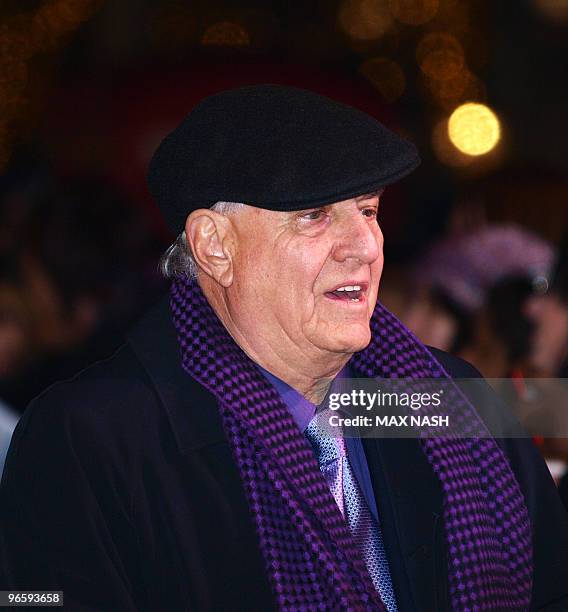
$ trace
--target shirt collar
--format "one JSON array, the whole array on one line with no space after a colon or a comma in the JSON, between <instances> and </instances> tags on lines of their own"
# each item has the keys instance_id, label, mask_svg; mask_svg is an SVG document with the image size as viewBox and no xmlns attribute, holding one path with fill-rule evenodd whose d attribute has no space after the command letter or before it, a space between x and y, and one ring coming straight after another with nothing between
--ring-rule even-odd
<instances>
[{"instance_id":1,"label":"shirt collar","mask_svg":"<svg viewBox=\"0 0 568 612\"><path fill-rule=\"evenodd\" d=\"M301 431L304 432L309 423L315 415L318 406L310 402L300 393L285 382L257 364L255 365L259 370L275 388L286 405L291 415ZM342 378L347 378L351 376L350 370L347 363L336 377L330 386L329 393L336 382Z\"/></svg>"}]
</instances>

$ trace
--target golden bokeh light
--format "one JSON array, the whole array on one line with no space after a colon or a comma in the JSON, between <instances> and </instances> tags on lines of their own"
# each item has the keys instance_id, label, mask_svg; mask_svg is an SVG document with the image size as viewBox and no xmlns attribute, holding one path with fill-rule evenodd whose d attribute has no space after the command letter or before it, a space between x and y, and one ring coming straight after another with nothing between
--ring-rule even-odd
<instances>
[{"instance_id":1,"label":"golden bokeh light","mask_svg":"<svg viewBox=\"0 0 568 612\"><path fill-rule=\"evenodd\" d=\"M438 11L439 5L439 0L389 0L389 6L392 14L399 22L411 25L421 25L429 21L435 16Z\"/></svg>"},{"instance_id":2,"label":"golden bokeh light","mask_svg":"<svg viewBox=\"0 0 568 612\"><path fill-rule=\"evenodd\" d=\"M417 46L416 53L416 58L419 65L430 53L443 51L463 56L464 54L462 45L456 37L446 32L430 32L421 37Z\"/></svg>"},{"instance_id":3,"label":"golden bokeh light","mask_svg":"<svg viewBox=\"0 0 568 612\"><path fill-rule=\"evenodd\" d=\"M446 165L456 168L463 168L469 166L475 161L474 157L465 154L458 150L452 143L449 138L448 131L448 120L444 119L436 124L432 131L431 141L434 152L440 161Z\"/></svg>"},{"instance_id":4,"label":"golden bokeh light","mask_svg":"<svg viewBox=\"0 0 568 612\"><path fill-rule=\"evenodd\" d=\"M388 4L388 0L344 0L344 1L339 11L338 20L341 27L350 37L362 41L370 41L378 39L382 37L392 25L393 20Z\"/></svg>"},{"instance_id":5,"label":"golden bokeh light","mask_svg":"<svg viewBox=\"0 0 568 612\"><path fill-rule=\"evenodd\" d=\"M466 101L471 102L485 103L487 100L487 89L485 85L481 80L481 79L471 72L466 70L465 74L466 78L466 83L459 100L460 104Z\"/></svg>"},{"instance_id":6,"label":"golden bokeh light","mask_svg":"<svg viewBox=\"0 0 568 612\"><path fill-rule=\"evenodd\" d=\"M397 100L404 92L406 85L406 81L404 73L399 64L387 58L373 58L364 62L361 66L359 70L379 92L386 102L392 103Z\"/></svg>"},{"instance_id":7,"label":"golden bokeh light","mask_svg":"<svg viewBox=\"0 0 568 612\"><path fill-rule=\"evenodd\" d=\"M470 72L466 70L462 70L449 78L440 81L426 78L423 79L430 96L435 102L444 106L448 103L452 104L451 111L458 106L459 102L463 101L462 97L468 82Z\"/></svg>"},{"instance_id":8,"label":"golden bokeh light","mask_svg":"<svg viewBox=\"0 0 568 612\"><path fill-rule=\"evenodd\" d=\"M29 117L38 113L37 99L29 96L28 89L33 80L28 73L34 56L52 52L102 5L102 0L54 0L41 4L37 10L22 12L4 22L0 28L0 172L8 161L12 144L19 139L25 138L25 132L33 122L29 122Z\"/></svg>"},{"instance_id":9,"label":"golden bokeh light","mask_svg":"<svg viewBox=\"0 0 568 612\"><path fill-rule=\"evenodd\" d=\"M440 108L448 112L453 111L456 107L465 102L477 102L484 103L487 99L487 94L485 85L479 78L466 68L450 78L443 80L433 80L421 75L418 82L419 89L426 98Z\"/></svg>"},{"instance_id":10,"label":"golden bokeh light","mask_svg":"<svg viewBox=\"0 0 568 612\"><path fill-rule=\"evenodd\" d=\"M422 37L417 46L416 54L417 60L421 70L427 79L431 79L435 81L441 81L456 80L465 69L465 60L462 46L454 36L444 32L433 32ZM433 84L437 87L438 83Z\"/></svg>"},{"instance_id":11,"label":"golden bokeh light","mask_svg":"<svg viewBox=\"0 0 568 612\"><path fill-rule=\"evenodd\" d=\"M228 21L222 21L209 26L201 38L201 43L206 46L244 47L250 45L250 39L249 35L243 26L237 23Z\"/></svg>"},{"instance_id":12,"label":"golden bokeh light","mask_svg":"<svg viewBox=\"0 0 568 612\"><path fill-rule=\"evenodd\" d=\"M102 0L60 0L55 2L45 3L35 12L31 21L30 38L34 47L34 52L45 52L57 48L61 43L62 39L71 34L84 22L88 20L102 4Z\"/></svg>"},{"instance_id":13,"label":"golden bokeh light","mask_svg":"<svg viewBox=\"0 0 568 612\"><path fill-rule=\"evenodd\" d=\"M429 53L420 64L420 68L427 78L437 81L445 81L456 77L463 71L465 67L463 55L457 54L450 51L442 50Z\"/></svg>"},{"instance_id":14,"label":"golden bokeh light","mask_svg":"<svg viewBox=\"0 0 568 612\"><path fill-rule=\"evenodd\" d=\"M469 102L460 106L453 112L448 121L448 136L453 145L461 152L471 156L483 155L494 149L500 139L501 133L500 123L494 112L487 105Z\"/></svg>"},{"instance_id":15,"label":"golden bokeh light","mask_svg":"<svg viewBox=\"0 0 568 612\"><path fill-rule=\"evenodd\" d=\"M553 21L568 21L568 0L534 0L536 6L545 16Z\"/></svg>"}]
</instances>

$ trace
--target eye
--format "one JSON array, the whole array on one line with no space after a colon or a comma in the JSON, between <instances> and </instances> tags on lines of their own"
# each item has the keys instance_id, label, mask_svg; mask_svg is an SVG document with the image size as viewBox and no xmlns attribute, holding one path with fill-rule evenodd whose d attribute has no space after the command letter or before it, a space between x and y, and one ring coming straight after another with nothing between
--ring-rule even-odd
<instances>
[{"instance_id":1,"label":"eye","mask_svg":"<svg viewBox=\"0 0 568 612\"><path fill-rule=\"evenodd\" d=\"M362 211L364 215L365 216L369 218L377 218L378 213L378 209L373 207L369 207L371 208L366 208L362 210Z\"/></svg>"},{"instance_id":2,"label":"eye","mask_svg":"<svg viewBox=\"0 0 568 612\"><path fill-rule=\"evenodd\" d=\"M316 221L321 219L324 215L325 211L318 209L319 210L314 210L304 214L302 216L303 219Z\"/></svg>"}]
</instances>

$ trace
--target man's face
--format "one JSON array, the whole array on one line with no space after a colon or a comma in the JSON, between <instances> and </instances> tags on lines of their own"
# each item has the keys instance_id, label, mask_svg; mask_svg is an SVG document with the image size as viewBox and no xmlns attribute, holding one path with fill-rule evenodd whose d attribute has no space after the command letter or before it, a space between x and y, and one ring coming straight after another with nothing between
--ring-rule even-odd
<instances>
[{"instance_id":1,"label":"man's face","mask_svg":"<svg viewBox=\"0 0 568 612\"><path fill-rule=\"evenodd\" d=\"M271 348L285 353L291 346L305 354L326 352L352 353L363 349L370 341L369 321L376 303L383 262L383 237L377 221L379 197L375 194L312 209L294 212L278 212L249 207L233 217L237 236L237 245L234 263L234 281L227 291L229 309L236 322L241 321L244 329L253 330Z\"/></svg>"}]
</instances>

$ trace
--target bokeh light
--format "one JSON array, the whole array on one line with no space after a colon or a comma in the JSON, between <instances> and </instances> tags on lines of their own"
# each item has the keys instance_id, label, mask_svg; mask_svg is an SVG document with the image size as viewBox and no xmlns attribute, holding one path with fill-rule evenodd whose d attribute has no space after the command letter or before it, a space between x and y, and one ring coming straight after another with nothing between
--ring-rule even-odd
<instances>
[{"instance_id":1,"label":"bokeh light","mask_svg":"<svg viewBox=\"0 0 568 612\"><path fill-rule=\"evenodd\" d=\"M472 156L484 155L493 149L500 140L501 130L499 120L493 111L487 105L469 102L460 106L453 112L448 121L448 133L450 140L457 149L466 154Z\"/></svg>"},{"instance_id":2,"label":"bokeh light","mask_svg":"<svg viewBox=\"0 0 568 612\"><path fill-rule=\"evenodd\" d=\"M450 51L441 50L429 53L424 59L420 65L421 70L425 74L427 78L437 81L444 81L457 77L465 68L463 55L457 54Z\"/></svg>"},{"instance_id":3,"label":"bokeh light","mask_svg":"<svg viewBox=\"0 0 568 612\"><path fill-rule=\"evenodd\" d=\"M418 82L419 89L424 96L431 102L445 111L450 112L454 110L459 105L466 102L476 102L485 103L487 99L487 93L485 85L480 79L466 68L449 79L439 81L435 80L429 79L422 75Z\"/></svg>"},{"instance_id":4,"label":"bokeh light","mask_svg":"<svg viewBox=\"0 0 568 612\"><path fill-rule=\"evenodd\" d=\"M536 6L541 12L546 17L553 21L568 21L568 0L534 0Z\"/></svg>"},{"instance_id":5,"label":"bokeh light","mask_svg":"<svg viewBox=\"0 0 568 612\"><path fill-rule=\"evenodd\" d=\"M52 51L60 45L83 22L90 18L101 5L103 0L55 0L43 4L35 11L24 11L4 22L0 27L0 134L2 138L0 144L0 172L9 159L10 149L16 130L21 138L26 125L28 130L33 123L28 118L35 110L27 91L34 82L28 73L34 56ZM18 130L13 129L17 124Z\"/></svg>"},{"instance_id":6,"label":"bokeh light","mask_svg":"<svg viewBox=\"0 0 568 612\"><path fill-rule=\"evenodd\" d=\"M338 19L341 27L352 38L363 41L370 41L378 39L384 35L387 30L391 27L393 20L388 4L388 0L344 0L339 12Z\"/></svg>"},{"instance_id":7,"label":"bokeh light","mask_svg":"<svg viewBox=\"0 0 568 612\"><path fill-rule=\"evenodd\" d=\"M437 32L427 34L418 42L416 53L417 61L421 70L427 78L439 81L454 79L464 70L465 66L464 52L462 46L454 36L444 32Z\"/></svg>"},{"instance_id":8,"label":"bokeh light","mask_svg":"<svg viewBox=\"0 0 568 612\"><path fill-rule=\"evenodd\" d=\"M420 25L429 21L435 16L438 11L439 5L439 0L389 0L389 6L392 14L399 22L411 25Z\"/></svg>"},{"instance_id":9,"label":"bokeh light","mask_svg":"<svg viewBox=\"0 0 568 612\"><path fill-rule=\"evenodd\" d=\"M421 71L418 80L419 88L428 99L441 108L447 111L453 110L461 103L467 101L483 102L485 98L485 88L483 84L469 69L466 63L464 50L462 45L456 37L448 32L429 32L419 40L416 50L416 58Z\"/></svg>"},{"instance_id":10,"label":"bokeh light","mask_svg":"<svg viewBox=\"0 0 568 612\"><path fill-rule=\"evenodd\" d=\"M458 101L461 103L466 101L473 102L485 103L487 99L487 89L485 85L481 80L481 79L471 72L467 70L465 72L465 77L466 81L465 86Z\"/></svg>"},{"instance_id":11,"label":"bokeh light","mask_svg":"<svg viewBox=\"0 0 568 612\"><path fill-rule=\"evenodd\" d=\"M244 47L250 45L250 39L249 35L243 26L237 23L228 21L222 21L209 26L202 36L201 43L206 46Z\"/></svg>"},{"instance_id":12,"label":"bokeh light","mask_svg":"<svg viewBox=\"0 0 568 612\"><path fill-rule=\"evenodd\" d=\"M406 81L404 73L399 64L387 58L373 58L364 62L361 66L359 70L379 92L386 102L392 103L397 100L404 92L406 85Z\"/></svg>"},{"instance_id":13,"label":"bokeh light","mask_svg":"<svg viewBox=\"0 0 568 612\"><path fill-rule=\"evenodd\" d=\"M416 58L419 65L429 53L437 51L444 51L451 52L458 55L463 55L463 47L456 37L447 32L430 32L421 37L418 43L416 53Z\"/></svg>"},{"instance_id":14,"label":"bokeh light","mask_svg":"<svg viewBox=\"0 0 568 612\"><path fill-rule=\"evenodd\" d=\"M423 82L428 91L429 96L439 105L444 107L448 104L452 105L449 110L455 109L462 100L462 96L467 85L469 72L465 70L458 72L451 77L440 81L427 78L423 75Z\"/></svg>"},{"instance_id":15,"label":"bokeh light","mask_svg":"<svg viewBox=\"0 0 568 612\"><path fill-rule=\"evenodd\" d=\"M464 168L474 163L475 157L470 156L463 153L454 146L450 140L448 132L448 120L444 119L436 124L432 131L431 143L435 154L441 162L448 166L456 168Z\"/></svg>"},{"instance_id":16,"label":"bokeh light","mask_svg":"<svg viewBox=\"0 0 568 612\"><path fill-rule=\"evenodd\" d=\"M102 0L60 0L58 1L44 4L37 10L33 16L30 34L36 51L43 52L54 49L61 43L61 39L73 33L81 23L87 21L102 4Z\"/></svg>"}]
</instances>

